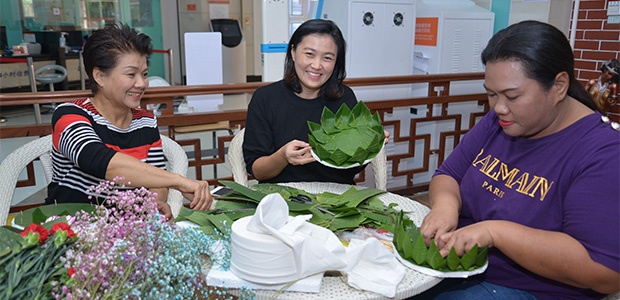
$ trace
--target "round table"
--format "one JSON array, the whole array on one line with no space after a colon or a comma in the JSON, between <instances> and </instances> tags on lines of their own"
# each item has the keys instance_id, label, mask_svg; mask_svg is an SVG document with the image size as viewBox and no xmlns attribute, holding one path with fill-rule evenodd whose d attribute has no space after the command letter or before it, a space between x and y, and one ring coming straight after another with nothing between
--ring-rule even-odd
<instances>
[{"instance_id":1,"label":"round table","mask_svg":"<svg viewBox=\"0 0 620 300\"><path fill-rule=\"evenodd\" d=\"M347 300L358 299L404 299L421 293L434 286L441 281L441 278L431 276L423 274L411 269L407 268L406 275L399 284L394 298L388 298L375 293L356 289L347 285L340 276L323 276L320 293L288 292L279 293L275 299L289 299L293 300L310 299L328 299L332 300L337 299ZM408 213L408 217L418 226L420 226L424 217L430 212L429 208L411 199L395 194L389 192L384 194L379 195L379 199L383 201L386 205L392 203L398 203L397 209L401 209ZM343 193L349 189L351 185L333 183L313 182L302 182L298 183L280 183L283 185L301 189L313 194L318 194L324 192ZM254 290L256 300L269 299L277 292L273 290ZM239 291L236 289L229 289L228 293L235 295ZM207 267L202 269L205 277L210 268ZM356 186L359 190L364 187Z\"/></svg>"}]
</instances>

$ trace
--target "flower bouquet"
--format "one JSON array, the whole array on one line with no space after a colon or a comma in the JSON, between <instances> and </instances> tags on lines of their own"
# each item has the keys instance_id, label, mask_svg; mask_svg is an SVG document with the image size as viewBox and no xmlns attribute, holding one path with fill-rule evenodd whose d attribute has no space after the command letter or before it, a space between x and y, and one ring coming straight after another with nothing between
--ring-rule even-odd
<instances>
[{"instance_id":1,"label":"flower bouquet","mask_svg":"<svg viewBox=\"0 0 620 300\"><path fill-rule=\"evenodd\" d=\"M5 228L0 228L0 299L52 299L52 292L57 289L58 282L63 281L68 282L74 272L74 268L67 268L62 259L63 255L74 246L77 239L75 234L67 223L54 223L50 230L40 225L32 224L19 234Z\"/></svg>"},{"instance_id":2,"label":"flower bouquet","mask_svg":"<svg viewBox=\"0 0 620 300\"><path fill-rule=\"evenodd\" d=\"M122 178L118 178L111 182L105 182L91 189L92 193L108 195L104 203L96 206L93 212L79 211L72 217L66 216L41 225L32 224L19 235L4 228L0 232L3 236L0 245L0 299L194 299L196 294L207 295L211 293L203 283L201 272L203 255L209 255L218 239L193 228L183 228L175 223L169 223L158 213L154 195L144 188L130 190L116 183ZM57 211L64 211L61 203ZM52 226L49 233L45 227Z\"/></svg>"}]
</instances>

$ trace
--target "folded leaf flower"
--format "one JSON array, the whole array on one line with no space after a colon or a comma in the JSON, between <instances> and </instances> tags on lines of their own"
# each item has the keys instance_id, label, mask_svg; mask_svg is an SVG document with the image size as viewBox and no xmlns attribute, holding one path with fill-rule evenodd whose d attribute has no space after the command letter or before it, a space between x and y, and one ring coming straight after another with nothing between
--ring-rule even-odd
<instances>
[{"instance_id":1,"label":"folded leaf flower","mask_svg":"<svg viewBox=\"0 0 620 300\"><path fill-rule=\"evenodd\" d=\"M344 103L335 114L325 106L321 118L321 125L308 120L309 134L309 143L312 148L314 153L323 161L335 166L344 167L348 167L357 164L363 164L366 160L374 158L382 148L385 138L383 127L378 112L373 115L364 103L359 101L351 111Z\"/></svg>"},{"instance_id":2,"label":"folded leaf flower","mask_svg":"<svg viewBox=\"0 0 620 300\"><path fill-rule=\"evenodd\" d=\"M459 271L471 271L484 266L487 262L488 245L480 250L477 244L461 257L457 255L453 246L446 258L442 257L433 239L429 247L427 247L420 232L418 227L410 220L404 217L402 210L396 221L395 227L393 229L395 247L401 257L414 264L420 266L444 272Z\"/></svg>"}]
</instances>

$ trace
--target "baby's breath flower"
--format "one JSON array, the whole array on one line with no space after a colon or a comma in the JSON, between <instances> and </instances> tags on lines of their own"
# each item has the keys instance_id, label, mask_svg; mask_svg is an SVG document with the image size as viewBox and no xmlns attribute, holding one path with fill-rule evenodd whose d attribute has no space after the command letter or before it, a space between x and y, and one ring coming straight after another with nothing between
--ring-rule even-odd
<instances>
[{"instance_id":1,"label":"baby's breath flower","mask_svg":"<svg viewBox=\"0 0 620 300\"><path fill-rule=\"evenodd\" d=\"M192 228L182 228L173 223L169 223L158 213L154 195L144 188L128 190L120 183L125 179L117 177L111 182L104 182L95 187L91 187L90 192L101 195L106 195L105 205L98 205L94 213L77 213L74 219L72 227L80 239L74 250L67 253L63 266L75 268L74 278L61 289L55 289L56 296L67 299L116 298L143 299L193 299L196 292L206 296L210 293L203 283L201 270L202 264L201 257L208 254L214 260L214 264L226 269L229 267L230 256L229 245L231 232L226 232L217 237L212 237ZM253 299L253 297L241 297L241 299ZM221 293L226 291L217 289Z\"/></svg>"}]
</instances>

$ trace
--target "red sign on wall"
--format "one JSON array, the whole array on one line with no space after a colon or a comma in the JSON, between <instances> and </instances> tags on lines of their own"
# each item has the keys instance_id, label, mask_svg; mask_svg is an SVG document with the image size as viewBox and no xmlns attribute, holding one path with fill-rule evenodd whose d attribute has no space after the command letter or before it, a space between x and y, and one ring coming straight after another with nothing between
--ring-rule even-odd
<instances>
[{"instance_id":1,"label":"red sign on wall","mask_svg":"<svg viewBox=\"0 0 620 300\"><path fill-rule=\"evenodd\" d=\"M415 41L415 45L437 46L438 24L438 17L432 18L416 18Z\"/></svg>"},{"instance_id":2,"label":"red sign on wall","mask_svg":"<svg viewBox=\"0 0 620 300\"><path fill-rule=\"evenodd\" d=\"M187 6L187 10L190 11L196 11L197 7L196 4L188 4Z\"/></svg>"}]
</instances>

